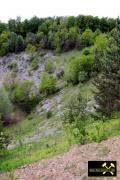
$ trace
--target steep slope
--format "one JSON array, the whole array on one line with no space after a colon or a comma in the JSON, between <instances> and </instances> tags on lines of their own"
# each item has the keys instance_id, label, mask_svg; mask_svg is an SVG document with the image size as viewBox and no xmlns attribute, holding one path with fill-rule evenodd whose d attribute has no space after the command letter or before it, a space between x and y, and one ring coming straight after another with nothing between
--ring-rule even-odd
<instances>
[{"instance_id":1,"label":"steep slope","mask_svg":"<svg viewBox=\"0 0 120 180\"><path fill-rule=\"evenodd\" d=\"M115 136L117 137L113 137L101 142L102 143L94 143L83 145L72 145L68 152L66 152L63 154L55 156L50 158L44 159L36 163L30 165L24 166L10 173L0 175L0 179L3 180L10 180L12 176L17 178L20 180L38 180L36 179L45 180L68 180L66 179L73 180L95 180L100 179L104 180L108 179L119 180L120 178L120 136ZM117 161L117 177L113 178L99 178L87 177L87 165L89 160L113 160Z\"/></svg>"}]
</instances>

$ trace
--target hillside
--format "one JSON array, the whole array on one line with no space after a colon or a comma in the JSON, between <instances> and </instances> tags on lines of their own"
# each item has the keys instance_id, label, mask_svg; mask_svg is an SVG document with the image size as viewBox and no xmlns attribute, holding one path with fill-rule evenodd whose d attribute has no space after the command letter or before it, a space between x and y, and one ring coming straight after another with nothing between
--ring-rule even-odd
<instances>
[{"instance_id":1,"label":"hillside","mask_svg":"<svg viewBox=\"0 0 120 180\"><path fill-rule=\"evenodd\" d=\"M7 28L1 32L0 37L0 171L2 180L4 180L4 175L7 180L12 179L16 179L16 175L20 180L35 179L46 179L50 180L65 179L69 176L69 179L87 179L87 161L97 159L106 159L116 160L116 155L119 156L120 146L119 147L120 131L120 38L120 21L118 18L116 29L114 19L85 16L81 16L75 17L67 17L40 19L36 17L28 21L16 21L11 20L3 28ZM10 24L17 24L11 28Z\"/></svg>"},{"instance_id":2,"label":"hillside","mask_svg":"<svg viewBox=\"0 0 120 180\"><path fill-rule=\"evenodd\" d=\"M50 158L44 159L36 163L28 165L26 165L10 173L4 175L4 174L0 175L1 180L11 180L12 178L22 180L34 180L40 179L43 180L67 180L65 179L74 180L95 180L99 179L106 180L119 180L120 178L120 165L119 167L120 159L120 136L115 136L117 137L108 138L107 140L103 141L100 143L93 143L85 145L74 145L70 147L69 151L68 151L63 154L58 155ZM87 173L88 169L87 168L88 164L87 164L89 160L113 160L117 161L118 166L117 167L117 177L115 178L106 177L100 178L101 177L97 178L90 177L88 179Z\"/></svg>"},{"instance_id":3,"label":"hillside","mask_svg":"<svg viewBox=\"0 0 120 180\"><path fill-rule=\"evenodd\" d=\"M30 114L25 114L21 115L21 110L15 110L15 114L14 118L15 122L19 115L18 121L5 128L5 132L12 138L10 143L8 146L8 156L1 158L1 165L0 169L2 172L13 169L26 164L33 162L51 155L58 154L69 149L70 145L75 143L75 140L69 130L65 130L61 120L61 115L69 101L73 97L80 91L82 94L83 99L87 100L87 112L95 112L93 107L95 104L93 97L93 91L94 87L92 83L92 79L80 85L78 84L74 86L70 84L66 85L66 82L64 78L60 78L57 83L61 90L54 94L44 98L34 109ZM41 74L45 72L45 64L50 58L54 60L57 68L55 68L54 73L57 74L61 68L65 68L69 62L72 57L81 56L81 51L74 51L76 50L65 53L59 55L55 55L51 52L43 52L42 56L36 53L34 54L21 53L19 54L13 54L0 59L2 66L0 66L1 78L1 82L6 83L6 82L11 83L11 78L10 74L15 72L15 77L13 77L15 82L19 81L21 82L26 79L33 80L38 88L40 83L41 78ZM104 122L88 122L86 128L88 132L87 137L87 142L100 141L108 137L120 134L119 128L120 130L119 115L118 118L108 120ZM32 58L37 57L38 61L38 69L31 69L31 55ZM17 66L16 72L15 70L9 68L9 64L13 61L16 62ZM52 112L52 116L48 119L47 115L48 110ZM28 71L31 71L31 74L29 75Z\"/></svg>"}]
</instances>

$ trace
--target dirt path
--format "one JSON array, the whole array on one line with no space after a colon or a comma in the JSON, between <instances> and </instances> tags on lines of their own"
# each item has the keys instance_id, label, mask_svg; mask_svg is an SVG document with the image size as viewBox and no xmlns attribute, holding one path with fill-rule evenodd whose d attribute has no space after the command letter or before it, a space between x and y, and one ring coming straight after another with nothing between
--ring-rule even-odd
<instances>
[{"instance_id":1,"label":"dirt path","mask_svg":"<svg viewBox=\"0 0 120 180\"><path fill-rule=\"evenodd\" d=\"M87 172L88 160L116 160L117 162L117 177L112 179L115 180L120 180L120 136L116 136L116 137L109 138L108 140L103 141L100 143L93 143L80 146L76 145L72 146L69 151L61 155L58 155L50 158L44 159L36 163L22 167L16 170L15 169L14 175L20 180L90 180L102 180L110 180L113 178L88 178L87 176ZM10 179L6 174L1 176L0 180L8 180Z\"/></svg>"}]
</instances>

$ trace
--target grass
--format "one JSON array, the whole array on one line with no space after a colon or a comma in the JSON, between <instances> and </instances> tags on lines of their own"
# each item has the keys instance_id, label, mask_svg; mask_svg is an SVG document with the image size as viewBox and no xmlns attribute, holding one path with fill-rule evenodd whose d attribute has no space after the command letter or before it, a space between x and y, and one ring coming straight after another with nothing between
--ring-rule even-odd
<instances>
[{"instance_id":1,"label":"grass","mask_svg":"<svg viewBox=\"0 0 120 180\"><path fill-rule=\"evenodd\" d=\"M67 150L68 150L69 146L68 142L66 141L63 143L57 144L50 147L47 147L43 149L40 149L40 145L39 143L35 143L27 145L22 146L12 150L9 150L4 157L0 159L0 172L3 172L10 171L21 166L35 162L44 158L52 156L63 152Z\"/></svg>"},{"instance_id":2,"label":"grass","mask_svg":"<svg viewBox=\"0 0 120 180\"><path fill-rule=\"evenodd\" d=\"M41 137L40 141L31 143L23 144L13 149L9 150L6 151L5 155L0 157L0 172L6 172L24 165L32 163L42 159L48 157L61 153L67 150L68 150L69 146L75 142L72 135L69 133L65 135L66 134L61 134L57 135L56 131L53 136ZM54 104L54 108L52 111L52 116L48 119L47 120L49 123L46 128L46 126L45 125L44 130L45 132L46 131L50 128L55 127L61 126L59 128L63 128L60 124L60 117L58 117L58 113L57 104L55 100L56 95L60 97L61 101L60 102L60 106L61 104L63 108L66 105L71 96L73 96L80 91L81 91L83 98L87 99L88 100L93 94L94 87L91 82L91 80L84 84L71 86L73 85L66 86L68 87L64 86L63 87L62 89L63 93L59 92L55 95L50 96L49 99L53 100ZM4 130L16 141L22 140L27 137L40 133L38 132L43 130L39 128L46 121L46 111L42 111L44 112L38 115L32 114L28 117L22 121ZM99 142L111 136L120 135L120 118L115 118L117 119L111 119L104 122L100 121L93 121L89 122L86 126L87 133L87 142L95 142L93 141ZM64 53L56 57L55 61L58 66L62 66L62 65L66 66L70 58L81 55L81 51L80 51L72 50L74 51ZM107 150L103 148L103 155L105 154ZM59 110L62 111L62 109ZM57 131L59 130L58 128Z\"/></svg>"},{"instance_id":3,"label":"grass","mask_svg":"<svg viewBox=\"0 0 120 180\"><path fill-rule=\"evenodd\" d=\"M94 122L89 124L88 124L86 128L88 133L88 137L87 138L89 142L95 142L93 141L99 142L108 138L109 137L113 136L120 135L120 118L116 118L114 119L110 119L103 122L103 121Z\"/></svg>"},{"instance_id":4,"label":"grass","mask_svg":"<svg viewBox=\"0 0 120 180\"><path fill-rule=\"evenodd\" d=\"M0 172L4 172L12 170L21 166L35 162L44 158L52 156L63 152L69 149L70 145L69 140L68 141L67 137L61 137L64 139L57 141L55 140L54 142L50 144L50 140L52 140L55 138L51 137L52 138L48 137L50 138L45 139L40 142L33 143L24 145L11 150L8 150L4 156L0 158ZM100 121L91 123L86 126L88 133L87 138L89 143L90 142L95 142L93 141L99 142L111 136L120 135L120 118L115 118L117 119L111 119L104 122ZM102 153L104 156L106 152L106 148L105 150L103 149L104 153L103 151ZM44 147L41 145L44 144ZM71 142L74 143L74 141Z\"/></svg>"},{"instance_id":5,"label":"grass","mask_svg":"<svg viewBox=\"0 0 120 180\"><path fill-rule=\"evenodd\" d=\"M30 116L27 118L16 124L15 124L8 128L8 127L5 129L6 133L10 134L13 138L14 139L19 139L32 134L36 129L38 126L38 124L42 122L46 115L44 111L43 114L42 114L38 116L34 115L32 116L34 117Z\"/></svg>"}]
</instances>

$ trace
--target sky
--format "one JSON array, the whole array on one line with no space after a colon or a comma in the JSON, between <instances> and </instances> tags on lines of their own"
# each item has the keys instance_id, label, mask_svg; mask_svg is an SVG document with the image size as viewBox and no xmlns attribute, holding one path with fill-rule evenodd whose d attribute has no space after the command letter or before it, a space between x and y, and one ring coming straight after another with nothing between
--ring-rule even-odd
<instances>
[{"instance_id":1,"label":"sky","mask_svg":"<svg viewBox=\"0 0 120 180\"><path fill-rule=\"evenodd\" d=\"M1 0L0 5L0 19L2 22L6 22L11 18L16 18L17 16L21 16L22 20L27 19L29 19L34 16L42 17L46 17L51 16L51 17L56 16L67 16L72 15L76 16L81 14L86 15L90 15L102 17L110 17L115 18L119 16L120 16L120 0Z\"/></svg>"}]
</instances>

